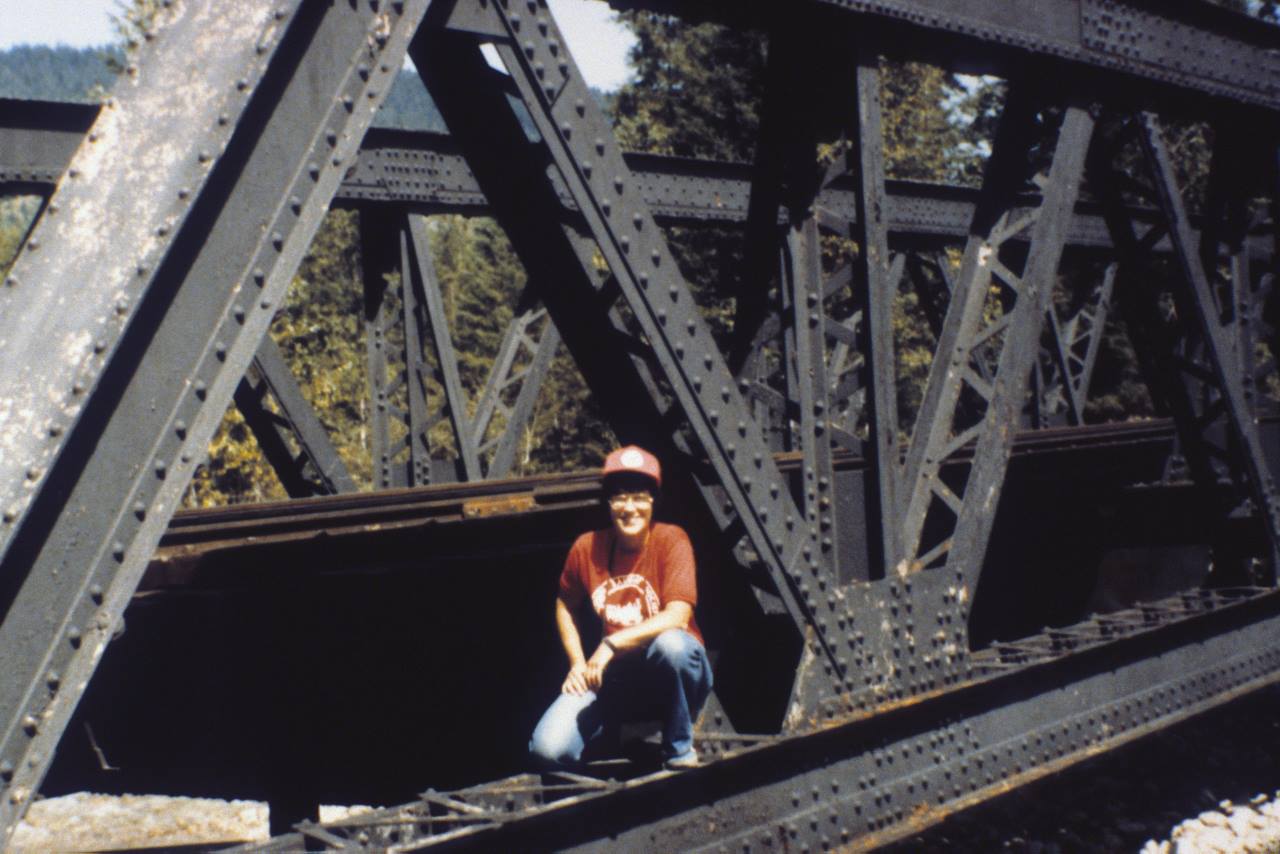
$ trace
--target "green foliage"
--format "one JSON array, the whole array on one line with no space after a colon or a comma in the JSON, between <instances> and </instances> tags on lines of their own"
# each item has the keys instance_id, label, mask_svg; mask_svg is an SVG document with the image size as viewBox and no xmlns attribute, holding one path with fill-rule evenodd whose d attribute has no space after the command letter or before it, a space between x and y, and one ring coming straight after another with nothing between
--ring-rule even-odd
<instances>
[{"instance_id":1,"label":"green foliage","mask_svg":"<svg viewBox=\"0 0 1280 854\"><path fill-rule=\"evenodd\" d=\"M886 176L890 178L930 181L956 181L971 176L978 167L972 145L967 148L962 143L969 141L948 106L958 95L959 90L952 76L939 68L917 63L887 63L882 63L883 143Z\"/></svg>"},{"instance_id":2,"label":"green foliage","mask_svg":"<svg viewBox=\"0 0 1280 854\"><path fill-rule=\"evenodd\" d=\"M272 322L271 332L301 388L358 485L370 485L372 468L367 447L366 426L368 393L362 327L362 304L355 213L348 211L331 211L325 218L290 287L285 303ZM183 502L189 507L285 498L286 494L236 408L232 404L211 443L207 462L199 469Z\"/></svg>"},{"instance_id":3,"label":"green foliage","mask_svg":"<svg viewBox=\"0 0 1280 854\"><path fill-rule=\"evenodd\" d=\"M526 282L526 275L504 233L493 219L451 216L434 218L431 231L434 262L448 312L463 385L473 403L478 400ZM561 347L552 365L520 442L513 475L593 468L613 444L613 437L594 406L575 363ZM506 426L498 419L489 432L491 436Z\"/></svg>"},{"instance_id":4,"label":"green foliage","mask_svg":"<svg viewBox=\"0 0 1280 854\"><path fill-rule=\"evenodd\" d=\"M86 101L96 100L92 93L111 84L115 75L108 60L122 56L119 51L94 48L73 48L65 46L19 45L0 52L0 97L35 100Z\"/></svg>"},{"instance_id":5,"label":"green foliage","mask_svg":"<svg viewBox=\"0 0 1280 854\"><path fill-rule=\"evenodd\" d=\"M40 198L35 196L0 197L0 273L6 273L12 264L24 238L40 208Z\"/></svg>"},{"instance_id":6,"label":"green foliage","mask_svg":"<svg viewBox=\"0 0 1280 854\"><path fill-rule=\"evenodd\" d=\"M671 155L749 161L755 156L768 47L763 35L630 12L623 17L638 37L630 58L636 78L605 100L624 148ZM357 213L335 210L326 217L270 330L357 483L366 489L372 482L363 308ZM916 64L882 64L886 169L890 178L977 183L1004 97L1004 84L994 80L963 81L937 68ZM501 229L491 219L439 216L429 222L432 255L447 312L462 383L474 409L526 282L526 275ZM520 442L514 475L594 467L614 441L576 367L561 348ZM40 98L83 98L108 86L113 72L157 24L158 0L122 0L116 22L122 45L107 52L46 48L15 48L0 54L0 92ZM677 228L666 235L715 337L725 345L741 279L744 249L739 229ZM230 408L186 497L188 507L285 497L281 487L234 407ZM1107 324L1088 417L1103 420L1145 415L1153 411L1122 325L1113 319ZM935 344L916 294L896 294L893 317L901 423L908 427L918 411ZM410 129L444 130L439 114L413 71L401 71L375 124ZM1170 127L1170 144L1194 206L1202 196L1211 129L1189 124ZM34 210L32 201L0 203L0 264L13 252ZM1065 280L1057 295L1063 313L1075 307L1098 271ZM823 254L828 270L855 257L858 248L846 240L827 239ZM443 423L430 437L435 456L454 452ZM428 378L428 407L437 411L443 398L438 379ZM1277 4L1252 2L1246 11L1275 19ZM823 152L837 153L835 129L821 143ZM1239 9L1243 0L1223 0ZM504 427L499 418L490 435Z\"/></svg>"},{"instance_id":7,"label":"green foliage","mask_svg":"<svg viewBox=\"0 0 1280 854\"><path fill-rule=\"evenodd\" d=\"M615 95L611 106L622 146L654 153L747 161L754 157L763 95L768 42L760 33L736 31L713 24L692 25L674 18L629 12L623 16L638 36L630 58L637 76ZM949 106L963 91L948 73L926 65L885 62L882 77L886 170L892 178L939 181L970 177L976 172L974 148L965 149L966 136L957 128ZM743 249L740 229L671 228L666 233L680 267L722 349L730 331L734 299L742 280ZM896 299L894 321L898 350L899 398L904 409L911 418L919 404L932 355L933 339L914 295L904 294ZM856 256L856 247L847 241L827 241L824 254L828 271ZM834 136L821 149L831 152Z\"/></svg>"},{"instance_id":8,"label":"green foliage","mask_svg":"<svg viewBox=\"0 0 1280 854\"><path fill-rule=\"evenodd\" d=\"M675 18L627 12L622 17L638 38L629 56L636 79L622 87L615 96L613 108L617 135L624 148L662 154L730 160L749 160L753 154L764 78L765 46L762 38L755 33L733 31L714 24L690 25Z\"/></svg>"}]
</instances>

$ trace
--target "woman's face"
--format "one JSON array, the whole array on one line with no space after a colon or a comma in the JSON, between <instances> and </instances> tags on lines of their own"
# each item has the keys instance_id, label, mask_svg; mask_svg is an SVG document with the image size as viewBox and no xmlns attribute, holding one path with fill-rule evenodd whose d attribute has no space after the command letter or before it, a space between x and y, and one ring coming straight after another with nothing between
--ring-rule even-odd
<instances>
[{"instance_id":1,"label":"woman's face","mask_svg":"<svg viewBox=\"0 0 1280 854\"><path fill-rule=\"evenodd\" d=\"M613 525L616 532L626 541L637 541L646 534L651 523L653 508L653 499L651 493L644 491L614 493L608 500Z\"/></svg>"}]
</instances>

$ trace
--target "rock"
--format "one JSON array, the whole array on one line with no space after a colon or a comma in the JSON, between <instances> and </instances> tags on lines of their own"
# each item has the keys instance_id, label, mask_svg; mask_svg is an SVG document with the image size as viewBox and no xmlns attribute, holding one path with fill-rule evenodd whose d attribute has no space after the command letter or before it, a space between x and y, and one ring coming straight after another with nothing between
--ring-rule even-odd
<instances>
[{"instance_id":1,"label":"rock","mask_svg":"<svg viewBox=\"0 0 1280 854\"><path fill-rule=\"evenodd\" d=\"M1228 851L1233 850L1236 844L1235 834L1226 827L1215 827L1207 830L1200 835L1199 840L1201 845L1213 850Z\"/></svg>"},{"instance_id":2,"label":"rock","mask_svg":"<svg viewBox=\"0 0 1280 854\"><path fill-rule=\"evenodd\" d=\"M1238 835L1247 835L1255 828L1254 821L1260 817L1250 809L1238 809L1229 817L1228 822L1229 827Z\"/></svg>"}]
</instances>

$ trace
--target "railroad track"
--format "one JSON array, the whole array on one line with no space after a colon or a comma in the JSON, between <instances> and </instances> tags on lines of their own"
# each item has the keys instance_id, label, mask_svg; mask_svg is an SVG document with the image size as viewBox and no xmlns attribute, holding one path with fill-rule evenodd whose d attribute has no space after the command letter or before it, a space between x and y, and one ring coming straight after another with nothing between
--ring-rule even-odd
<instances>
[{"instance_id":1,"label":"railroad track","mask_svg":"<svg viewBox=\"0 0 1280 854\"><path fill-rule=\"evenodd\" d=\"M764 736L706 733L701 744L710 761L689 772L656 771L630 779L602 779L576 774L522 775L454 791L425 793L416 801L326 825L305 823L293 834L235 851L287 851L319 845L338 850L680 850L737 851L869 849L916 834L956 813L1280 680L1280 593L1268 588L1195 591L980 651L972 656L974 677L928 696L877 705L871 711L834 715L822 725L784 735ZM1170 677L1163 669L1190 649L1198 649L1194 666Z\"/></svg>"},{"instance_id":2,"label":"railroad track","mask_svg":"<svg viewBox=\"0 0 1280 854\"><path fill-rule=\"evenodd\" d=\"M156 584L161 566L215 550L263 545L323 535L338 536L431 524L444 525L549 511L584 511L598 504L600 485L596 472L557 474L339 495L177 512L160 544L149 580ZM1013 454L1021 459L1055 458L1070 466L1074 454L1096 457L1114 449L1134 463L1134 455L1146 451L1146 461L1165 458L1174 441L1174 426L1167 418L1145 421L1024 431L1017 438ZM795 478L803 463L798 452L775 455L781 471ZM841 453L834 456L838 471L864 471L867 462L853 454ZM1146 464L1145 473L1158 480L1160 467ZM963 451L955 460L958 465L968 460ZM1268 424L1280 424L1280 419L1269 419Z\"/></svg>"},{"instance_id":3,"label":"railroad track","mask_svg":"<svg viewBox=\"0 0 1280 854\"><path fill-rule=\"evenodd\" d=\"M897 697L875 685L826 703L792 732L757 734L723 731L724 719L704 721L699 751L709 760L699 770L674 774L640 762L599 767L597 774L514 775L488 783L425 793L417 800L331 824L303 823L291 834L237 850L295 850L304 845L368 849L527 850L786 850L832 846L862 850L914 835L947 817L1280 680L1280 593L1268 586L1194 590L981 648L966 656L961 675L941 677L932 691ZM490 532L533 518L556 518L558 530L579 525L598 505L599 483L593 474L567 474L188 512L176 515L140 591L141 597L219 582L220 567L249 562L254 550L288 548L307 543L459 532L459 541L492 553L522 547L501 536L478 539L465 533L475 524ZM1170 422L1152 421L1021 434L1015 446L1013 470L1035 479L1073 468L1086 472L1108 471L1107 460L1125 462L1123 492L1149 500L1182 487L1155 485L1174 438ZM864 461L847 455L837 459L838 471L858 472ZM800 460L784 455L777 460L782 471L795 474Z\"/></svg>"}]
</instances>

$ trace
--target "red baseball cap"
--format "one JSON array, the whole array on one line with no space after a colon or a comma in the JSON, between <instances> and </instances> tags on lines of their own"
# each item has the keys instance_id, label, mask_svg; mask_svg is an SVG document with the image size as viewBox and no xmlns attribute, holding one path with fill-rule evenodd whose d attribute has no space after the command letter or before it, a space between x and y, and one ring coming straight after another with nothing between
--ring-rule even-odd
<instances>
[{"instance_id":1,"label":"red baseball cap","mask_svg":"<svg viewBox=\"0 0 1280 854\"><path fill-rule=\"evenodd\" d=\"M646 476L653 480L657 487L661 488L661 467L657 458L649 452L635 445L628 445L614 450L607 456L602 469L602 476L626 473Z\"/></svg>"}]
</instances>

